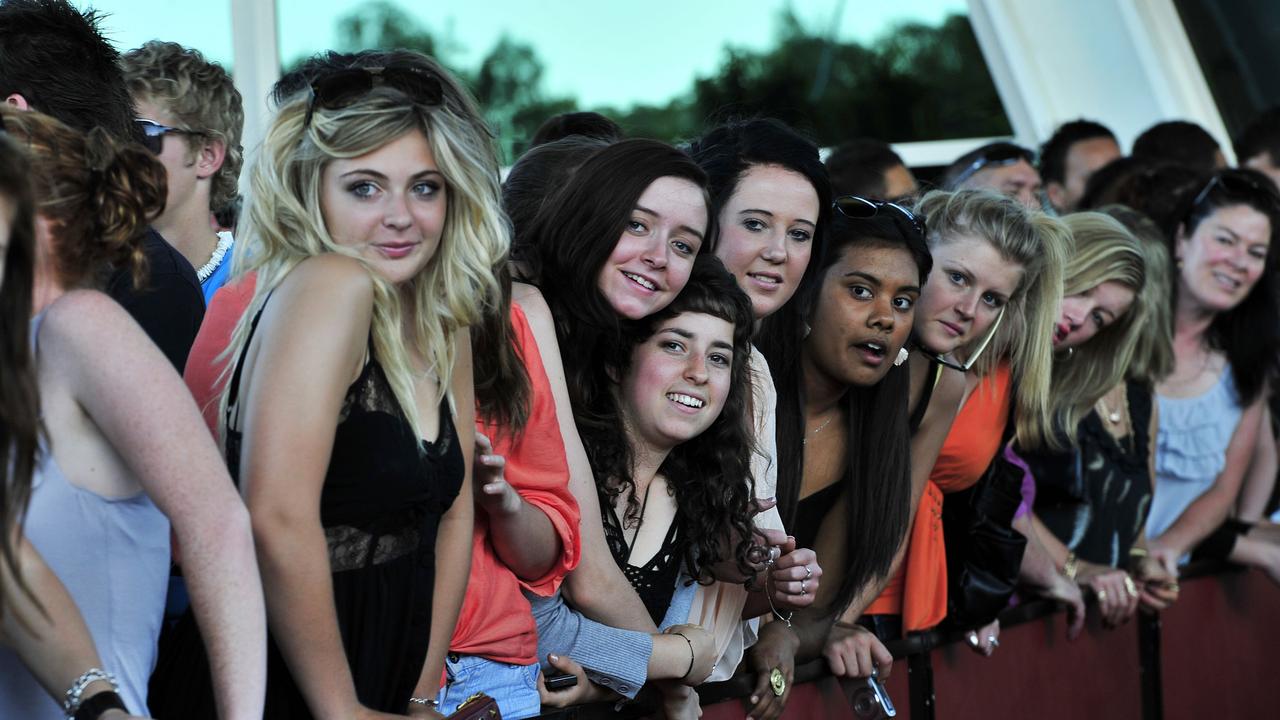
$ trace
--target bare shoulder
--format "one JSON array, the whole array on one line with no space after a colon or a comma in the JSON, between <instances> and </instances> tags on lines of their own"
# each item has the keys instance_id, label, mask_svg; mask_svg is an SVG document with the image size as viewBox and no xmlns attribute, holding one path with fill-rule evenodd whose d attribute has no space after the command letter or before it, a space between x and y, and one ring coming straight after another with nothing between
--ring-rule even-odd
<instances>
[{"instance_id":1,"label":"bare shoulder","mask_svg":"<svg viewBox=\"0 0 1280 720\"><path fill-rule=\"evenodd\" d=\"M966 379L965 374L952 368L943 367L938 383L934 390L934 394L938 399L940 406L953 411L958 408L965 395L966 385Z\"/></svg>"},{"instance_id":2,"label":"bare shoulder","mask_svg":"<svg viewBox=\"0 0 1280 720\"><path fill-rule=\"evenodd\" d=\"M297 294L306 296L308 300L323 304L346 304L363 301L371 306L374 292L374 281L368 269L359 260L336 253L327 253L305 259L289 272L280 284L278 291L285 294Z\"/></svg>"},{"instance_id":3,"label":"bare shoulder","mask_svg":"<svg viewBox=\"0 0 1280 720\"><path fill-rule=\"evenodd\" d=\"M73 290L64 294L47 307L39 334L39 344L41 348L53 350L74 349L80 347L107 349L120 345L122 340L128 340L143 335L143 331L125 309L109 296L96 290Z\"/></svg>"},{"instance_id":4,"label":"bare shoulder","mask_svg":"<svg viewBox=\"0 0 1280 720\"><path fill-rule=\"evenodd\" d=\"M531 322L536 317L549 321L551 317L551 311L544 297L538 288L531 284L520 282L512 282L512 300L519 305Z\"/></svg>"}]
</instances>

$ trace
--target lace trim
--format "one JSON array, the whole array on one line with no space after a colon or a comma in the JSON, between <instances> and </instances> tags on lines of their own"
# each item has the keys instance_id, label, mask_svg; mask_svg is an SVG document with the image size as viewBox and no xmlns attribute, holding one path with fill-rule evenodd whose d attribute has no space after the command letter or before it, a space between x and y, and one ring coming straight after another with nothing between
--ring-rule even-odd
<instances>
[{"instance_id":1,"label":"lace trim","mask_svg":"<svg viewBox=\"0 0 1280 720\"><path fill-rule=\"evenodd\" d=\"M414 552L419 547L420 535L418 528L409 527L392 534L380 534L370 533L351 526L342 525L324 528L332 573L384 564Z\"/></svg>"}]
</instances>

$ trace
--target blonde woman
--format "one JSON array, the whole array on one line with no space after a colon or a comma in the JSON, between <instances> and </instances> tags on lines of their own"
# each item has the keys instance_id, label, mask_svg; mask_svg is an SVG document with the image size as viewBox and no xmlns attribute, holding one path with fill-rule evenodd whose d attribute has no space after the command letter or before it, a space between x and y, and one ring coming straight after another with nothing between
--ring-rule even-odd
<instances>
[{"instance_id":1,"label":"blonde woman","mask_svg":"<svg viewBox=\"0 0 1280 720\"><path fill-rule=\"evenodd\" d=\"M448 73L420 54L395 51L382 67L352 67L320 73L309 88L282 103L255 168L240 239L247 248L236 271L256 273L256 291L227 352L232 361L221 410L229 466L249 506L261 561L271 638L266 717L374 718L410 712L432 717L445 657L466 586L472 537L471 462L474 444L474 406L468 329L500 295L491 269L509 241L500 210L497 165L487 132L471 100Z\"/></svg>"},{"instance_id":2,"label":"blonde woman","mask_svg":"<svg viewBox=\"0 0 1280 720\"><path fill-rule=\"evenodd\" d=\"M1170 576L1157 563L1146 561L1141 537L1151 499L1155 428L1154 383L1173 367L1169 325L1167 256L1159 230L1149 221L1128 210L1135 232L1110 215L1094 212L1077 213L1063 218L1073 235L1074 251L1067 265L1065 295L1054 337L1054 431L1068 448L1056 451L1043 442L1039 451L1018 450L1036 478L1035 514L1028 519L1033 529L1023 570L1039 563L1041 572L1059 572L1095 595L1104 621L1115 626L1131 617L1144 594L1148 606L1163 607L1177 596Z\"/></svg>"},{"instance_id":3,"label":"blonde woman","mask_svg":"<svg viewBox=\"0 0 1280 720\"><path fill-rule=\"evenodd\" d=\"M921 419L912 442L914 526L896 564L900 568L865 612L888 617L873 621L882 638L938 625L947 612L946 556L940 519L944 495L974 487L997 457L1012 415L1014 436L1039 437L1051 421L1049 391L1052 360L1051 336L1062 291L1062 271L1071 236L1060 221L1024 207L1009 198L982 191L936 192L926 195L915 209L924 218L934 265L915 310L912 386L912 419ZM975 649L990 653L997 633L994 628L977 634ZM868 642L851 627L845 646Z\"/></svg>"}]
</instances>

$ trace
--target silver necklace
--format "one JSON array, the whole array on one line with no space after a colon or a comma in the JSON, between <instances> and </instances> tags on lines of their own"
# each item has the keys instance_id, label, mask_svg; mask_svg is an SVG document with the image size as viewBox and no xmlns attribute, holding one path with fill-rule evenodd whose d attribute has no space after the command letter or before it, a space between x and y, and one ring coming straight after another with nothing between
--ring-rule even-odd
<instances>
[{"instance_id":1,"label":"silver necklace","mask_svg":"<svg viewBox=\"0 0 1280 720\"><path fill-rule=\"evenodd\" d=\"M830 424L836 415L832 414L826 421L816 428L808 433L808 437L802 439L802 444L807 444L809 437L814 437Z\"/></svg>"}]
</instances>

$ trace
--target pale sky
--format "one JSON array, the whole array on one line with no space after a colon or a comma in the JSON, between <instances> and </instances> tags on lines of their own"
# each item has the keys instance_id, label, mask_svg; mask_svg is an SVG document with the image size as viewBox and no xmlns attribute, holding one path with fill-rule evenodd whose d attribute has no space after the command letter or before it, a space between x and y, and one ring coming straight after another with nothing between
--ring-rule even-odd
<instances>
[{"instance_id":1,"label":"pale sky","mask_svg":"<svg viewBox=\"0 0 1280 720\"><path fill-rule=\"evenodd\" d=\"M626 108L638 100L657 105L691 88L694 77L711 75L723 59L725 45L761 50L773 44L779 11L789 3L783 0L419 0L396 0L439 40L448 38L454 48L444 59L457 66L475 68L503 33L533 45L545 68L543 90L550 96L575 96L583 107L610 105ZM102 26L122 52L151 39L169 40L199 49L212 59L232 64L230 0L71 0L78 7L94 7L109 15ZM902 21L915 20L935 25L949 14L967 12L965 0L792 0L790 4L808 29L830 28L838 11L838 37L868 42ZM280 53L284 62L336 45L335 20L362 4L357 0L277 0Z\"/></svg>"}]
</instances>

